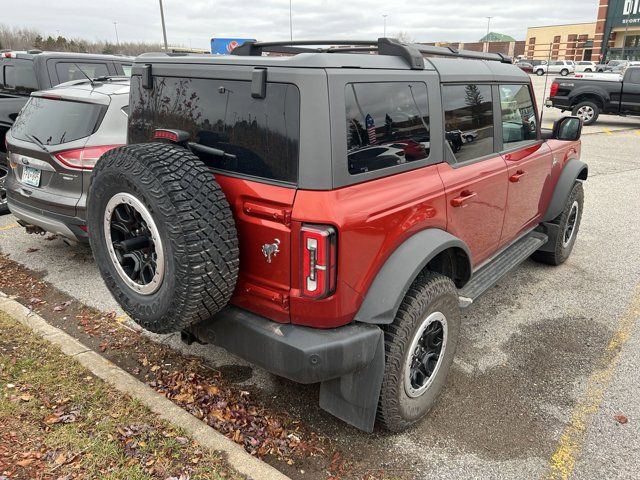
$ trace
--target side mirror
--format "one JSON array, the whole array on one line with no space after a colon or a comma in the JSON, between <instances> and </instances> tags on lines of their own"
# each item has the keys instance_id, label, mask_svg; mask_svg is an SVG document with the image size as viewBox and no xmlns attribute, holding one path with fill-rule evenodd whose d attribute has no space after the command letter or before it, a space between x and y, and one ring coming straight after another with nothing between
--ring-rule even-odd
<instances>
[{"instance_id":1,"label":"side mirror","mask_svg":"<svg viewBox=\"0 0 640 480\"><path fill-rule=\"evenodd\" d=\"M553 129L553 138L565 141L575 141L580 139L583 123L580 118L572 116L568 116L555 121Z\"/></svg>"}]
</instances>

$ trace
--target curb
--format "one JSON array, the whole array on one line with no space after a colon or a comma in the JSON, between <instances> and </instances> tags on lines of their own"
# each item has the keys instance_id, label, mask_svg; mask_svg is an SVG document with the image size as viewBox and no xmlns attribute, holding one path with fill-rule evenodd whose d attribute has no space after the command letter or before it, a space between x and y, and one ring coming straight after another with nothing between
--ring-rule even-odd
<instances>
[{"instance_id":1,"label":"curb","mask_svg":"<svg viewBox=\"0 0 640 480\"><path fill-rule=\"evenodd\" d=\"M243 475L252 480L286 480L290 478L271 466L250 455L243 448L187 412L122 369L84 345L62 330L49 324L41 317L0 291L0 310L27 327L46 340L60 347L63 353L75 359L95 375L113 386L118 390L139 401L163 419L184 430L203 447L222 453L229 465Z\"/></svg>"}]
</instances>

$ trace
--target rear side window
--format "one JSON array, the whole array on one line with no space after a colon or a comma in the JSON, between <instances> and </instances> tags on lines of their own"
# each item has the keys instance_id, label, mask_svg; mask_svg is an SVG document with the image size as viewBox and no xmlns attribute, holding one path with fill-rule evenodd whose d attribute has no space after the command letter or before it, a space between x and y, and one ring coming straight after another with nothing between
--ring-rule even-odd
<instances>
[{"instance_id":1,"label":"rear side window","mask_svg":"<svg viewBox=\"0 0 640 480\"><path fill-rule=\"evenodd\" d=\"M489 85L466 84L468 85L446 85L442 87L443 105L445 113L445 131L446 139L458 162L462 162L476 159L489 155L494 152L494 136L492 91Z\"/></svg>"},{"instance_id":2,"label":"rear side window","mask_svg":"<svg viewBox=\"0 0 640 480\"><path fill-rule=\"evenodd\" d=\"M537 124L536 115L529 87L525 85L500 85L500 95L502 119L503 141L505 148L512 148L537 139Z\"/></svg>"},{"instance_id":3,"label":"rear side window","mask_svg":"<svg viewBox=\"0 0 640 480\"><path fill-rule=\"evenodd\" d=\"M97 130L106 110L106 106L94 104L68 101L36 97L32 97L25 106L13 125L11 131L12 135L19 139L32 142L36 139L46 145L56 145L69 142L90 136Z\"/></svg>"},{"instance_id":4,"label":"rear side window","mask_svg":"<svg viewBox=\"0 0 640 480\"><path fill-rule=\"evenodd\" d=\"M638 68L635 68L630 71L629 79L629 83L640 84L640 67L636 67Z\"/></svg>"},{"instance_id":5,"label":"rear side window","mask_svg":"<svg viewBox=\"0 0 640 480\"><path fill-rule=\"evenodd\" d=\"M29 93L38 89L37 79L35 74L33 62L32 60L20 59L13 59L11 63L3 67L4 88L14 90L23 93Z\"/></svg>"},{"instance_id":6,"label":"rear side window","mask_svg":"<svg viewBox=\"0 0 640 480\"><path fill-rule=\"evenodd\" d=\"M349 173L353 175L381 169L427 158L430 150L430 132L426 84L422 83L390 82L388 83L352 83L345 87L347 134L347 153Z\"/></svg>"},{"instance_id":7,"label":"rear side window","mask_svg":"<svg viewBox=\"0 0 640 480\"><path fill-rule=\"evenodd\" d=\"M63 83L69 81L86 79L87 75L90 78L96 78L109 76L109 73L107 65L103 63L92 63L70 62L60 62L56 64L56 71L59 83Z\"/></svg>"},{"instance_id":8,"label":"rear side window","mask_svg":"<svg viewBox=\"0 0 640 480\"><path fill-rule=\"evenodd\" d=\"M297 182L298 170L300 115L300 95L297 87L290 84L268 83L264 99L252 98L250 82L209 79L190 79L167 77L154 77L154 89L142 89L139 76L133 76L132 83L129 129L129 143L139 143L152 140L155 128L184 130L190 135L191 149L209 167L238 174L291 183Z\"/></svg>"}]
</instances>

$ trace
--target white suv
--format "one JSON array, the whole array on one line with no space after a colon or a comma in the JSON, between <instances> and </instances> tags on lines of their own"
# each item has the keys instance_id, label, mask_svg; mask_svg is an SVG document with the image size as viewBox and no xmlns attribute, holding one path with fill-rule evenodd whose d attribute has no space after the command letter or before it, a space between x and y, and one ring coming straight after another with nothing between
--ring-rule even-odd
<instances>
[{"instance_id":1,"label":"white suv","mask_svg":"<svg viewBox=\"0 0 640 480\"><path fill-rule=\"evenodd\" d=\"M576 73L581 72L579 73L586 72L596 72L597 70L597 64L596 62L588 61L580 61L575 64L575 71Z\"/></svg>"},{"instance_id":2,"label":"white suv","mask_svg":"<svg viewBox=\"0 0 640 480\"><path fill-rule=\"evenodd\" d=\"M534 68L534 73L541 76L547 73L557 74L558 73L563 76L567 76L571 73L575 73L576 67L574 61L560 60L554 60L556 61L551 61L549 65L543 64L544 65L539 65Z\"/></svg>"}]
</instances>

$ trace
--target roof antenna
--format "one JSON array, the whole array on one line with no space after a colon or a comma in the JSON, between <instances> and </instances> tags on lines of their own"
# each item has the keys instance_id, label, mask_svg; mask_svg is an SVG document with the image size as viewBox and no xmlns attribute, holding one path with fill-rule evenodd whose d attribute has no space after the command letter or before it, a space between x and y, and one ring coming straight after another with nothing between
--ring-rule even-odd
<instances>
[{"instance_id":1,"label":"roof antenna","mask_svg":"<svg viewBox=\"0 0 640 480\"><path fill-rule=\"evenodd\" d=\"M90 77L88 76L86 72L79 67L76 63L73 63L74 66L88 79L92 86L94 85L94 80Z\"/></svg>"},{"instance_id":2,"label":"roof antenna","mask_svg":"<svg viewBox=\"0 0 640 480\"><path fill-rule=\"evenodd\" d=\"M550 42L548 50L547 66L545 78L545 83L543 92L543 98L541 107L540 124L540 129L544 128L543 127L543 120L545 104L545 98L547 90L548 78L550 72L550 68L551 54L552 45Z\"/></svg>"}]
</instances>

